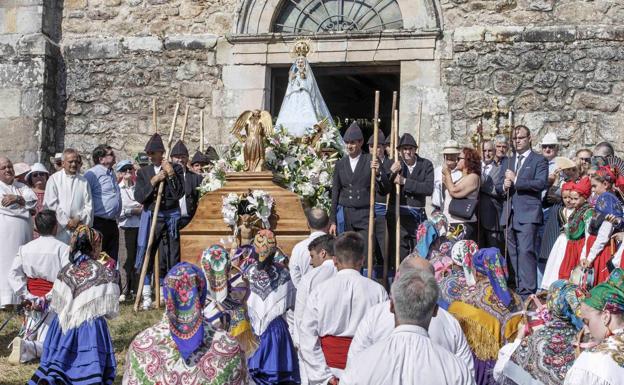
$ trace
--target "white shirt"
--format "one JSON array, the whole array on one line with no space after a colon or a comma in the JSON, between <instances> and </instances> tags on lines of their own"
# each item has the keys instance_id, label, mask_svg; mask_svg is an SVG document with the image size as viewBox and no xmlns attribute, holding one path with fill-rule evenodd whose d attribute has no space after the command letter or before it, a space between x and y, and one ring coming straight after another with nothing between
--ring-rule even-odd
<instances>
[{"instance_id":1,"label":"white shirt","mask_svg":"<svg viewBox=\"0 0 624 385\"><path fill-rule=\"evenodd\" d=\"M78 217L82 223L92 227L93 221L93 212L91 192L87 181L82 175L68 175L63 169L51 175L47 183L44 198L44 207L55 211L59 226L57 238L68 244L71 237L71 233L66 227L71 218Z\"/></svg>"},{"instance_id":2,"label":"white shirt","mask_svg":"<svg viewBox=\"0 0 624 385\"><path fill-rule=\"evenodd\" d=\"M349 158L350 165L352 172L355 172L355 170L357 166L357 164L361 156L361 152L357 157L354 158L350 157Z\"/></svg>"},{"instance_id":3,"label":"white shirt","mask_svg":"<svg viewBox=\"0 0 624 385\"><path fill-rule=\"evenodd\" d=\"M388 338L392 333L395 327L394 315L390 312L390 301L388 301L378 304L369 309L359 325L350 347L349 352L349 360L353 359L357 354L378 342ZM459 323L452 315L442 308L438 308L437 315L432 318L429 328L428 333L434 344L441 346L459 358L468 368L471 374L474 374L474 365L472 353Z\"/></svg>"},{"instance_id":4,"label":"white shirt","mask_svg":"<svg viewBox=\"0 0 624 385\"><path fill-rule=\"evenodd\" d=\"M489 175L494 165L494 161L490 161L492 162L486 164L485 162L482 162L482 170L484 175Z\"/></svg>"},{"instance_id":5,"label":"white shirt","mask_svg":"<svg viewBox=\"0 0 624 385\"><path fill-rule=\"evenodd\" d=\"M342 269L333 277L321 283L312 291L307 300L300 328L300 349L310 384L324 383L333 375L340 377L341 370L334 368L330 369L327 365L320 345L319 338L325 336L353 337L367 309L374 305L387 300L388 296L385 289L378 283L360 275L358 271L351 269Z\"/></svg>"},{"instance_id":6,"label":"white shirt","mask_svg":"<svg viewBox=\"0 0 624 385\"><path fill-rule=\"evenodd\" d=\"M442 347L433 343L425 329L414 325L401 325L396 327L388 338L357 354L354 359L349 361L340 381L340 385L422 385L475 385L474 377L462 361Z\"/></svg>"},{"instance_id":7,"label":"white shirt","mask_svg":"<svg viewBox=\"0 0 624 385\"><path fill-rule=\"evenodd\" d=\"M602 352L595 352L585 351L581 353L567 373L564 383L564 385L624 385L624 367L618 365L608 353ZM611 336L607 341L615 342L615 336ZM619 346L619 352L621 353L622 346ZM619 333L621 339L623 334Z\"/></svg>"},{"instance_id":8,"label":"white shirt","mask_svg":"<svg viewBox=\"0 0 624 385\"><path fill-rule=\"evenodd\" d=\"M312 266L310 264L310 255L308 247L311 241L325 234L323 231L313 231L309 237L299 242L293 247L290 260L288 265L292 281L297 289L303 276L308 272L312 270Z\"/></svg>"},{"instance_id":9,"label":"white shirt","mask_svg":"<svg viewBox=\"0 0 624 385\"><path fill-rule=\"evenodd\" d=\"M9 272L9 283L18 297L23 298L27 295L27 278L39 278L53 283L62 267L69 263L69 246L52 236L42 236L20 247L14 260Z\"/></svg>"},{"instance_id":10,"label":"white shirt","mask_svg":"<svg viewBox=\"0 0 624 385\"><path fill-rule=\"evenodd\" d=\"M411 166L409 165L405 162L404 162L406 166L408 169L409 174L411 174L416 166L417 162L415 161Z\"/></svg>"},{"instance_id":11,"label":"white shirt","mask_svg":"<svg viewBox=\"0 0 624 385\"><path fill-rule=\"evenodd\" d=\"M179 200L179 204L181 212L181 217L189 217L186 201L186 194L184 194ZM185 181L186 173L186 169L187 168L183 167L184 171L183 172L183 176L182 181L183 179L185 185Z\"/></svg>"},{"instance_id":12,"label":"white shirt","mask_svg":"<svg viewBox=\"0 0 624 385\"><path fill-rule=\"evenodd\" d=\"M303 317L308 297L313 290L321 283L331 278L336 275L337 271L333 260L326 260L319 266L308 272L301 280L297 290L294 317L294 342L297 347L299 346L300 327Z\"/></svg>"},{"instance_id":13,"label":"white shirt","mask_svg":"<svg viewBox=\"0 0 624 385\"><path fill-rule=\"evenodd\" d=\"M128 186L123 182L119 184L121 197L122 201L122 208L119 219L118 226L126 228L138 228L140 224L140 214L132 214L132 209L142 208L141 204L135 200L134 196L135 186Z\"/></svg>"},{"instance_id":14,"label":"white shirt","mask_svg":"<svg viewBox=\"0 0 624 385\"><path fill-rule=\"evenodd\" d=\"M531 152L531 147L524 152L520 154L516 154L516 162L514 166L514 170L516 170L516 177L517 179L517 175L521 169L522 166L526 161ZM521 156L523 157L520 161L519 157Z\"/></svg>"}]
</instances>

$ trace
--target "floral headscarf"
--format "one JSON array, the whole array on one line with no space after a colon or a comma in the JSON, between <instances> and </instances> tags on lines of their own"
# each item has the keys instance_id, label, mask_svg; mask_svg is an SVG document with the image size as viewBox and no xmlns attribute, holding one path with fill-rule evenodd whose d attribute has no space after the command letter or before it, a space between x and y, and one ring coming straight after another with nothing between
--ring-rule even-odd
<instances>
[{"instance_id":1,"label":"floral headscarf","mask_svg":"<svg viewBox=\"0 0 624 385\"><path fill-rule=\"evenodd\" d=\"M426 220L420 224L417 230L416 239L417 239L416 248L420 257L427 258L429 254L431 244L438 238L438 233L436 228L432 221Z\"/></svg>"},{"instance_id":2,"label":"floral headscarf","mask_svg":"<svg viewBox=\"0 0 624 385\"><path fill-rule=\"evenodd\" d=\"M227 298L228 292L228 279L231 266L229 255L225 248L220 245L216 244L204 250L201 259L201 266L209 285L209 290L212 297L218 302L222 302Z\"/></svg>"},{"instance_id":3,"label":"floral headscarf","mask_svg":"<svg viewBox=\"0 0 624 385\"><path fill-rule=\"evenodd\" d=\"M258 256L258 261L262 263L266 260L273 257L275 253L276 249L276 241L275 236L273 232L267 229L259 230L255 237L253 242L254 248Z\"/></svg>"},{"instance_id":4,"label":"floral headscarf","mask_svg":"<svg viewBox=\"0 0 624 385\"><path fill-rule=\"evenodd\" d=\"M451 251L451 257L454 263L455 263L463 268L466 283L471 286L476 284L474 273L473 256L478 250L477 244L471 240L461 240L454 245Z\"/></svg>"},{"instance_id":5,"label":"floral headscarf","mask_svg":"<svg viewBox=\"0 0 624 385\"><path fill-rule=\"evenodd\" d=\"M501 254L498 248L486 248L478 251L473 257L473 264L476 271L488 277L490 283L495 293L505 306L509 306L512 302L513 298L508 289L507 285L508 271L505 259Z\"/></svg>"},{"instance_id":6,"label":"floral headscarf","mask_svg":"<svg viewBox=\"0 0 624 385\"><path fill-rule=\"evenodd\" d=\"M620 202L616 196L610 192L605 192L600 195L597 199L595 205L595 209L598 214L607 215L611 214L619 218L623 218L623 210L622 206Z\"/></svg>"},{"instance_id":7,"label":"floral headscarf","mask_svg":"<svg viewBox=\"0 0 624 385\"><path fill-rule=\"evenodd\" d=\"M182 262L175 265L169 272L165 278L164 285L164 296L166 304L166 315L169 321L171 336L183 358L187 359L201 346L204 336L204 331L202 310L207 296L206 280L200 268L187 262Z\"/></svg>"},{"instance_id":8,"label":"floral headscarf","mask_svg":"<svg viewBox=\"0 0 624 385\"><path fill-rule=\"evenodd\" d=\"M98 245L101 244L102 235L96 230L84 224L79 224L72 234L69 245L70 247L70 253L74 258L79 256L78 253L94 257L98 257L93 255Z\"/></svg>"},{"instance_id":9,"label":"floral headscarf","mask_svg":"<svg viewBox=\"0 0 624 385\"><path fill-rule=\"evenodd\" d=\"M564 320L570 321L578 331L583 328L583 323L581 319L578 315L581 301L584 295L577 285L571 283L565 280L557 280L551 284L548 295L547 302L548 310L551 316Z\"/></svg>"},{"instance_id":10,"label":"floral headscarf","mask_svg":"<svg viewBox=\"0 0 624 385\"><path fill-rule=\"evenodd\" d=\"M587 298L584 299L584 303L591 307L600 311L608 310L612 313L616 314L620 314L624 313L624 270L621 268L617 268L612 272L607 281L596 286L591 290Z\"/></svg>"}]
</instances>

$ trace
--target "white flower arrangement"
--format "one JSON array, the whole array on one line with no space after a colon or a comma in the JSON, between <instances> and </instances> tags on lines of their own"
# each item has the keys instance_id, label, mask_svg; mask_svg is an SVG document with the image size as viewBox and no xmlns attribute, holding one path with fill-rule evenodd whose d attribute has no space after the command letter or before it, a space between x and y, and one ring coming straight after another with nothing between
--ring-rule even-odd
<instances>
[{"instance_id":1,"label":"white flower arrangement","mask_svg":"<svg viewBox=\"0 0 624 385\"><path fill-rule=\"evenodd\" d=\"M262 190L253 190L246 194L242 194L230 193L222 197L222 211L223 219L226 224L234 229L234 234L237 235L238 224L240 215L245 214L255 215L262 223L264 228L270 229L269 221L274 205L274 198L266 192Z\"/></svg>"},{"instance_id":2,"label":"white flower arrangement","mask_svg":"<svg viewBox=\"0 0 624 385\"><path fill-rule=\"evenodd\" d=\"M330 193L335 161L344 153L344 143L337 128L330 127L325 130L314 148L289 135L284 127L278 127L272 136L267 138L265 150L265 158L268 169L278 176L281 185L300 196L311 207L320 207L328 210L331 204ZM201 194L217 190L223 186L225 182L226 173L242 171L244 167L243 153L241 144L237 141L219 154L220 159L204 179L199 189ZM259 206L259 210L266 219L259 217L263 222L268 221L262 199L271 199L271 207L274 202L268 194L264 195L260 191L257 195L251 194L252 201Z\"/></svg>"}]
</instances>

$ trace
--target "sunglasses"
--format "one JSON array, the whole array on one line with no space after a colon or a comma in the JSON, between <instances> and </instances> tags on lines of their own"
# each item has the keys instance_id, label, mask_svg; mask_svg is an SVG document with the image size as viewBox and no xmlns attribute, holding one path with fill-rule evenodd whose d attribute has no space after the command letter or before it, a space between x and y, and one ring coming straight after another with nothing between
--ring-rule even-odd
<instances>
[{"instance_id":1,"label":"sunglasses","mask_svg":"<svg viewBox=\"0 0 624 385\"><path fill-rule=\"evenodd\" d=\"M555 149L556 147L556 145L553 145L548 144L540 146L543 148L541 149Z\"/></svg>"},{"instance_id":2,"label":"sunglasses","mask_svg":"<svg viewBox=\"0 0 624 385\"><path fill-rule=\"evenodd\" d=\"M49 174L42 172L33 172L31 175L31 177L35 178L47 176Z\"/></svg>"},{"instance_id":3,"label":"sunglasses","mask_svg":"<svg viewBox=\"0 0 624 385\"><path fill-rule=\"evenodd\" d=\"M590 163L591 161L591 157L583 158L583 157L578 159L581 159L579 160L586 163Z\"/></svg>"}]
</instances>

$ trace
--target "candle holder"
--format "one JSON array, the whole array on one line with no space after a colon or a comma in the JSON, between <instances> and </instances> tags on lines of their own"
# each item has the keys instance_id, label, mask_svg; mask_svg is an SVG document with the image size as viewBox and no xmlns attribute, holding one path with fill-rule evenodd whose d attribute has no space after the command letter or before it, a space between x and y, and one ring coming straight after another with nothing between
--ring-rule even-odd
<instances>
[{"instance_id":1,"label":"candle holder","mask_svg":"<svg viewBox=\"0 0 624 385\"><path fill-rule=\"evenodd\" d=\"M479 117L480 119L473 135L471 135L471 140L474 148L479 149L483 141L493 140L496 135L503 134L507 135L510 133L513 126L512 117L513 115L511 107L499 107L499 101L498 97L493 97L491 108L482 108L482 113ZM504 120L505 115L507 115L507 119L502 129L500 126L502 116ZM483 123L484 118L491 122L486 130Z\"/></svg>"}]
</instances>

